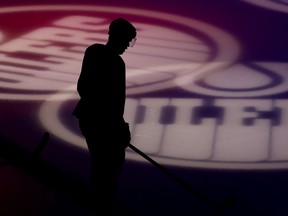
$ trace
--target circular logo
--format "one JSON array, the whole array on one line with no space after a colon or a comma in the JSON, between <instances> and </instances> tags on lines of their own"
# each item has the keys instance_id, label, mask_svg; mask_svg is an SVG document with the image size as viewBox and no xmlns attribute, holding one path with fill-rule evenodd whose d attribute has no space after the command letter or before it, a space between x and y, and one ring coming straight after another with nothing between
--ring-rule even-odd
<instances>
[{"instance_id":1,"label":"circular logo","mask_svg":"<svg viewBox=\"0 0 288 216\"><path fill-rule=\"evenodd\" d=\"M181 98L177 93L160 98L149 98L140 96L160 90L166 90L175 88L208 96L237 97L263 96L286 91L286 64L255 62L243 65L235 64L240 54L240 47L235 38L221 29L200 21L172 14L137 9L101 6L73 6L49 5L45 6L36 6L1 8L0 53L0 99L11 100L44 100L39 112L39 119L47 130L71 145L86 149L86 144L78 129L77 123L71 113L77 101L76 83L79 76L83 54L87 46L97 42L106 43L109 23L115 18L125 16L136 26L138 34L137 44L132 48L128 49L123 56L127 66L127 99L125 113L125 118L130 124L133 143L149 155L155 157L159 162L172 165L232 169L261 169L285 167L287 156L283 149L286 145L282 140L287 140L285 128L288 113L286 101L276 100L221 99ZM133 160L144 160L128 149L127 158ZM247 83L245 76L251 78ZM2 20L11 20L7 24ZM280 125L280 118L285 119ZM25 15L25 19L18 18ZM245 82L238 81L245 78Z\"/></svg>"},{"instance_id":2,"label":"circular logo","mask_svg":"<svg viewBox=\"0 0 288 216\"><path fill-rule=\"evenodd\" d=\"M230 70L240 54L239 44L232 36L217 28L202 22L185 17L165 13L128 8L93 6L71 6L36 6L1 8L1 15L8 16L11 21L7 29L1 27L0 68L2 90L0 98L16 100L45 100L39 111L39 119L47 130L71 145L86 149L86 144L78 129L76 120L72 117L71 112L77 101L76 84L80 71L83 54L86 47L93 43L106 41L108 26L111 20L120 16L126 16L138 29L138 37L137 44L122 55L127 65L127 99L125 117L130 124L133 144L162 163L172 165L217 168L237 169L285 167L285 162L278 162L268 153L269 144L258 145L262 140L254 140L256 144L249 151L230 146L227 140L234 140L226 135L233 134L242 137L236 144L245 143L246 134L252 129L241 127L241 116L246 125L255 126L261 134L271 134L267 128L253 122L275 120L276 124L279 113L276 105L285 108L286 103L281 101L274 104L259 100L215 101L205 101L201 99L181 98L141 98L140 94L176 87L192 91L189 86L193 83L214 91L202 93L209 95L222 90L217 89L218 83L214 76L220 71ZM23 29L13 29L13 20L18 22L20 14L26 17L22 22ZM144 161L141 157L127 149L127 159ZM264 78L258 87L276 86L275 82ZM243 88L243 86L230 86L225 82L224 89ZM282 161L287 157L278 150ZM252 88L255 83L249 83L244 88ZM191 110L197 114L198 118L192 118ZM285 133L280 127L276 134ZM224 110L229 118L223 120ZM241 129L245 136L240 136ZM256 162L266 160L266 163Z\"/></svg>"}]
</instances>

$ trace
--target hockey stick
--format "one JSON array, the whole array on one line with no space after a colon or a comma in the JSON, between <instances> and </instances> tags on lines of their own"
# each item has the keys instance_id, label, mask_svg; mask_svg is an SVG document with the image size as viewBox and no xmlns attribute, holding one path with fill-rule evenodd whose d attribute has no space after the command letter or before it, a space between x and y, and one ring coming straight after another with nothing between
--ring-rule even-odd
<instances>
[{"instance_id":1,"label":"hockey stick","mask_svg":"<svg viewBox=\"0 0 288 216\"><path fill-rule=\"evenodd\" d=\"M220 203L214 201L209 198L185 181L164 167L148 156L140 150L131 144L129 144L128 147L151 163L167 175L173 179L188 190L195 196L201 200L205 203L211 208L215 210L216 212L220 212L226 208L227 208L232 205L235 201L235 197L228 197L224 202Z\"/></svg>"}]
</instances>

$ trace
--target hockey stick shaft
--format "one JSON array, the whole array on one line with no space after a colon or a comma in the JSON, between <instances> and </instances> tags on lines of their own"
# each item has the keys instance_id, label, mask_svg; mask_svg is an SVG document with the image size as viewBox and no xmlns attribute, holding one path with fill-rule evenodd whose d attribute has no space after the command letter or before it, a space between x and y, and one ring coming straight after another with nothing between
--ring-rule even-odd
<instances>
[{"instance_id":1,"label":"hockey stick shaft","mask_svg":"<svg viewBox=\"0 0 288 216\"><path fill-rule=\"evenodd\" d=\"M132 149L135 152L151 163L167 175L173 179L181 185L190 191L190 192L203 201L211 207L213 208L217 208L218 204L215 202L211 200L193 187L188 183L170 171L158 163L150 157L137 148L131 144L129 144L128 147Z\"/></svg>"}]
</instances>

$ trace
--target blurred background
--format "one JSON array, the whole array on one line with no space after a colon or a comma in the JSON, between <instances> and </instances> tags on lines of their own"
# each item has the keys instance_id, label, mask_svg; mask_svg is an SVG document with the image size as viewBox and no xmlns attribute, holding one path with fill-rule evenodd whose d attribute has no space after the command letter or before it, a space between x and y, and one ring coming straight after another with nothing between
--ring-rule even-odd
<instances>
[{"instance_id":1,"label":"blurred background","mask_svg":"<svg viewBox=\"0 0 288 216\"><path fill-rule=\"evenodd\" d=\"M284 0L219 0L142 1L130 0L80 0L47 0L43 1L29 0L2 0L0 4L0 139L0 193L0 215L93 215L89 198L91 183L89 177L90 168L89 157L85 142L79 131L77 121L71 114L78 99L76 85L86 47L94 43L106 43L109 23L115 18L122 17L130 21L137 29L137 43L122 55L127 67L127 94L125 118L129 123L132 134L132 144L193 188L192 192L129 148L126 152L126 162L120 177L118 198L118 215L156 216L161 215L264 215L283 216L288 214L287 202L288 130L288 3ZM224 205L218 212L214 210L207 199Z\"/></svg>"}]
</instances>

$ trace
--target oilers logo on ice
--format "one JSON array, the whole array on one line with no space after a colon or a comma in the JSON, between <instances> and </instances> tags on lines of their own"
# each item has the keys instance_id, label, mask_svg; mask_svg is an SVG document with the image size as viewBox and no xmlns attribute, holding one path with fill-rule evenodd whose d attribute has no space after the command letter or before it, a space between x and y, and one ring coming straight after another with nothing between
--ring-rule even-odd
<instances>
[{"instance_id":1,"label":"oilers logo on ice","mask_svg":"<svg viewBox=\"0 0 288 216\"><path fill-rule=\"evenodd\" d=\"M48 131L68 143L81 148L87 148L82 136L68 125L64 118L58 118L67 104L74 104L76 100L76 83L79 75L84 49L94 42L105 42L107 38L107 28L111 20L120 16L125 16L137 27L138 37L137 44L123 55L127 66L127 99L125 117L131 126L133 144L148 154L157 158L159 162L172 165L200 167L241 169L287 167L288 154L286 150L288 105L286 100L276 99L257 99L257 97L273 95L287 91L287 63L251 62L244 65L236 63L242 50L234 37L221 29L203 22L185 17L154 11L148 11L139 9L102 6L60 5L0 8L0 15L4 20L9 18L11 24L20 21L23 28L9 26L10 32L3 26L0 31L0 99L11 100L38 100L43 101L39 114L40 121ZM148 96L157 91L167 89L179 89L186 94L185 99L178 95L165 95L161 98L152 98ZM201 98L189 98L187 94L196 94L202 96L209 96L210 100ZM138 156L128 150L127 159L138 160ZM18 18L25 15L25 19Z\"/></svg>"}]
</instances>

